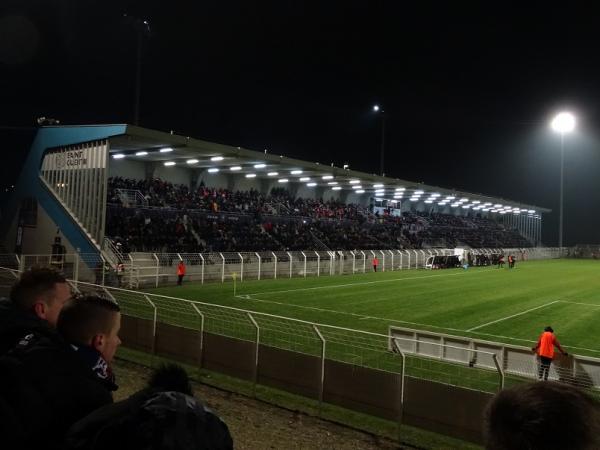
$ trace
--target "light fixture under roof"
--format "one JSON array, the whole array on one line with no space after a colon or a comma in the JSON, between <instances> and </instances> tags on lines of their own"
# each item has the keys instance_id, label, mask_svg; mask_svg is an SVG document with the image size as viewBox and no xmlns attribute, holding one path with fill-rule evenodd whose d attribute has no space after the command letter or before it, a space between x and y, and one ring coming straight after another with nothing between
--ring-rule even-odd
<instances>
[{"instance_id":1,"label":"light fixture under roof","mask_svg":"<svg viewBox=\"0 0 600 450\"><path fill-rule=\"evenodd\" d=\"M534 210L528 210L528 213L533 214L537 211Z\"/></svg>"},{"instance_id":2,"label":"light fixture under roof","mask_svg":"<svg viewBox=\"0 0 600 450\"><path fill-rule=\"evenodd\" d=\"M374 188L380 188L384 187L384 185L379 183L378 184L374 184L373 187Z\"/></svg>"},{"instance_id":3,"label":"light fixture under roof","mask_svg":"<svg viewBox=\"0 0 600 450\"><path fill-rule=\"evenodd\" d=\"M477 200L472 202L474 204L480 204L481 202Z\"/></svg>"},{"instance_id":4,"label":"light fixture under roof","mask_svg":"<svg viewBox=\"0 0 600 450\"><path fill-rule=\"evenodd\" d=\"M494 207L496 208L500 208L504 205L500 204L495 204Z\"/></svg>"},{"instance_id":5,"label":"light fixture under roof","mask_svg":"<svg viewBox=\"0 0 600 450\"><path fill-rule=\"evenodd\" d=\"M125 155L121 153L117 153L119 154L114 154L113 157L115 159L121 159L125 158Z\"/></svg>"},{"instance_id":6,"label":"light fixture under roof","mask_svg":"<svg viewBox=\"0 0 600 450\"><path fill-rule=\"evenodd\" d=\"M238 171L242 170L242 167L240 166L231 166L230 169L230 171Z\"/></svg>"},{"instance_id":7,"label":"light fixture under roof","mask_svg":"<svg viewBox=\"0 0 600 450\"><path fill-rule=\"evenodd\" d=\"M453 203L452 202L451 207L456 207L460 206L460 203Z\"/></svg>"},{"instance_id":8,"label":"light fixture under roof","mask_svg":"<svg viewBox=\"0 0 600 450\"><path fill-rule=\"evenodd\" d=\"M317 183L313 182L309 182L311 183L307 183L308 188L309 187L313 187L317 185Z\"/></svg>"},{"instance_id":9,"label":"light fixture under roof","mask_svg":"<svg viewBox=\"0 0 600 450\"><path fill-rule=\"evenodd\" d=\"M414 193L414 194L419 195L420 195L424 194L424 191L422 190L416 190Z\"/></svg>"},{"instance_id":10,"label":"light fixture under roof","mask_svg":"<svg viewBox=\"0 0 600 450\"><path fill-rule=\"evenodd\" d=\"M164 153L173 152L173 148L169 147L164 147L166 148L161 148L159 152L162 153Z\"/></svg>"},{"instance_id":11,"label":"light fixture under roof","mask_svg":"<svg viewBox=\"0 0 600 450\"><path fill-rule=\"evenodd\" d=\"M262 163L258 163L260 164L256 164L255 163L254 168L259 169L265 168L266 166L266 164Z\"/></svg>"},{"instance_id":12,"label":"light fixture under roof","mask_svg":"<svg viewBox=\"0 0 600 450\"><path fill-rule=\"evenodd\" d=\"M321 177L323 178L321 179L325 180L329 180L335 178L331 175L325 175Z\"/></svg>"},{"instance_id":13,"label":"light fixture under roof","mask_svg":"<svg viewBox=\"0 0 600 450\"><path fill-rule=\"evenodd\" d=\"M425 202L423 203L429 204L433 203L433 200L425 200Z\"/></svg>"},{"instance_id":14,"label":"light fixture under roof","mask_svg":"<svg viewBox=\"0 0 600 450\"><path fill-rule=\"evenodd\" d=\"M303 171L301 170L292 170L290 173L293 175L298 175L303 173Z\"/></svg>"},{"instance_id":15,"label":"light fixture under roof","mask_svg":"<svg viewBox=\"0 0 600 450\"><path fill-rule=\"evenodd\" d=\"M197 159L190 159L185 162L188 164L195 164L199 162Z\"/></svg>"},{"instance_id":16,"label":"light fixture under roof","mask_svg":"<svg viewBox=\"0 0 600 450\"><path fill-rule=\"evenodd\" d=\"M412 203L413 202L420 200L418 199L420 198L412 197L409 199Z\"/></svg>"},{"instance_id":17,"label":"light fixture under roof","mask_svg":"<svg viewBox=\"0 0 600 450\"><path fill-rule=\"evenodd\" d=\"M255 178L256 176L256 174L254 173L249 173L244 176L247 178Z\"/></svg>"},{"instance_id":18,"label":"light fixture under roof","mask_svg":"<svg viewBox=\"0 0 600 450\"><path fill-rule=\"evenodd\" d=\"M447 198L445 199L450 200L454 200L456 197L452 195L450 195L445 197Z\"/></svg>"},{"instance_id":19,"label":"light fixture under roof","mask_svg":"<svg viewBox=\"0 0 600 450\"><path fill-rule=\"evenodd\" d=\"M139 151L135 153L135 156L144 156L148 155L148 152L144 151Z\"/></svg>"},{"instance_id":20,"label":"light fixture under roof","mask_svg":"<svg viewBox=\"0 0 600 450\"><path fill-rule=\"evenodd\" d=\"M396 199L400 199L403 198L403 195L394 195L393 197Z\"/></svg>"},{"instance_id":21,"label":"light fixture under roof","mask_svg":"<svg viewBox=\"0 0 600 450\"><path fill-rule=\"evenodd\" d=\"M277 176L278 174L278 172L270 172L266 175L271 176Z\"/></svg>"},{"instance_id":22,"label":"light fixture under roof","mask_svg":"<svg viewBox=\"0 0 600 450\"><path fill-rule=\"evenodd\" d=\"M441 194L437 193L434 193L430 194L430 196L431 198L435 198L440 197Z\"/></svg>"},{"instance_id":23,"label":"light fixture under roof","mask_svg":"<svg viewBox=\"0 0 600 450\"><path fill-rule=\"evenodd\" d=\"M467 198L462 198L458 201L461 203L467 202L470 200Z\"/></svg>"},{"instance_id":24,"label":"light fixture under roof","mask_svg":"<svg viewBox=\"0 0 600 450\"><path fill-rule=\"evenodd\" d=\"M395 189L396 192L405 191L406 188L403 187L399 187Z\"/></svg>"},{"instance_id":25,"label":"light fixture under roof","mask_svg":"<svg viewBox=\"0 0 600 450\"><path fill-rule=\"evenodd\" d=\"M354 191L358 194L363 194L366 192L362 189L361 189Z\"/></svg>"},{"instance_id":26,"label":"light fixture under roof","mask_svg":"<svg viewBox=\"0 0 600 450\"><path fill-rule=\"evenodd\" d=\"M385 189L377 189L376 188L375 193L384 193L385 191Z\"/></svg>"},{"instance_id":27,"label":"light fixture under roof","mask_svg":"<svg viewBox=\"0 0 600 450\"><path fill-rule=\"evenodd\" d=\"M362 189L362 186L360 185L354 185L353 184L352 189Z\"/></svg>"},{"instance_id":28,"label":"light fixture under roof","mask_svg":"<svg viewBox=\"0 0 600 450\"><path fill-rule=\"evenodd\" d=\"M302 182L310 181L310 177L302 177L298 180Z\"/></svg>"},{"instance_id":29,"label":"light fixture under roof","mask_svg":"<svg viewBox=\"0 0 600 450\"><path fill-rule=\"evenodd\" d=\"M164 162L164 166L170 167L168 166L174 166L176 163L173 161L166 161L168 162Z\"/></svg>"},{"instance_id":30,"label":"light fixture under roof","mask_svg":"<svg viewBox=\"0 0 600 450\"><path fill-rule=\"evenodd\" d=\"M208 171L210 173L215 173L219 172L219 169L217 168L209 168Z\"/></svg>"},{"instance_id":31,"label":"light fixture under roof","mask_svg":"<svg viewBox=\"0 0 600 450\"><path fill-rule=\"evenodd\" d=\"M329 185L336 185L339 183L336 181L332 181L327 183Z\"/></svg>"},{"instance_id":32,"label":"light fixture under roof","mask_svg":"<svg viewBox=\"0 0 600 450\"><path fill-rule=\"evenodd\" d=\"M352 184L360 184L360 180L356 179L352 179L354 180L350 180L349 183Z\"/></svg>"},{"instance_id":33,"label":"light fixture under roof","mask_svg":"<svg viewBox=\"0 0 600 450\"><path fill-rule=\"evenodd\" d=\"M214 156L209 159L212 161L222 161L224 159L223 156Z\"/></svg>"},{"instance_id":34,"label":"light fixture under roof","mask_svg":"<svg viewBox=\"0 0 600 450\"><path fill-rule=\"evenodd\" d=\"M287 183L289 180L285 178L281 178L283 179L279 179L278 182L281 183Z\"/></svg>"},{"instance_id":35,"label":"light fixture under roof","mask_svg":"<svg viewBox=\"0 0 600 450\"><path fill-rule=\"evenodd\" d=\"M438 202L438 205L443 206L447 205L447 202Z\"/></svg>"},{"instance_id":36,"label":"light fixture under roof","mask_svg":"<svg viewBox=\"0 0 600 450\"><path fill-rule=\"evenodd\" d=\"M332 186L332 190L337 190L335 191L340 190L343 188L339 186L334 186L333 188Z\"/></svg>"},{"instance_id":37,"label":"light fixture under roof","mask_svg":"<svg viewBox=\"0 0 600 450\"><path fill-rule=\"evenodd\" d=\"M462 208L465 209L469 209L472 207L469 205L462 205Z\"/></svg>"}]
</instances>

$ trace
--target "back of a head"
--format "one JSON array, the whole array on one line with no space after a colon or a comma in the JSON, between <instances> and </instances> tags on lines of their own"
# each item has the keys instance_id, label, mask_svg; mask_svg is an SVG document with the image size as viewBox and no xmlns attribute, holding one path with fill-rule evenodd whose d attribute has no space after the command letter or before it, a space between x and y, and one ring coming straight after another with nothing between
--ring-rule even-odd
<instances>
[{"instance_id":1,"label":"back of a head","mask_svg":"<svg viewBox=\"0 0 600 450\"><path fill-rule=\"evenodd\" d=\"M598 404L583 391L570 385L554 382L539 382L520 385L502 391L496 395L489 405L485 415L486 448L490 450L551 450L556 449L587 450L600 448L600 410Z\"/></svg>"},{"instance_id":2,"label":"back of a head","mask_svg":"<svg viewBox=\"0 0 600 450\"><path fill-rule=\"evenodd\" d=\"M49 299L52 298L57 283L66 283L66 279L62 273L53 268L45 267L33 267L23 273L19 279L12 287L10 293L10 299L13 304L20 309L24 310L31 310L34 304L40 297Z\"/></svg>"},{"instance_id":3,"label":"back of a head","mask_svg":"<svg viewBox=\"0 0 600 450\"><path fill-rule=\"evenodd\" d=\"M57 324L57 331L67 342L78 345L88 345L94 336L101 334L109 334L114 326L115 322L115 316L120 310L119 306L111 300L95 295L85 295L70 299L63 308L59 316Z\"/></svg>"}]
</instances>

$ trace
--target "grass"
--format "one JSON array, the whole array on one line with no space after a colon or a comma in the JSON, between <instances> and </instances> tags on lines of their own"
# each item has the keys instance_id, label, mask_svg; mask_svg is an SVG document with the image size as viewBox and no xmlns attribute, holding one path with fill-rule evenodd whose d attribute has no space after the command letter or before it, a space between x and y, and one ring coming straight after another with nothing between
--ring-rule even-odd
<instances>
[{"instance_id":1,"label":"grass","mask_svg":"<svg viewBox=\"0 0 600 450\"><path fill-rule=\"evenodd\" d=\"M413 270L360 274L353 276L332 276L237 282L235 297L232 282L200 285L195 283L152 289L148 292L283 316L354 329L386 334L390 325L400 326L527 346L533 344L544 326L551 324L561 342L573 353L591 356L600 356L600 332L595 326L600 318L600 266L598 262L586 260L548 260L520 263L513 269L491 267L435 271Z\"/></svg>"}]
</instances>

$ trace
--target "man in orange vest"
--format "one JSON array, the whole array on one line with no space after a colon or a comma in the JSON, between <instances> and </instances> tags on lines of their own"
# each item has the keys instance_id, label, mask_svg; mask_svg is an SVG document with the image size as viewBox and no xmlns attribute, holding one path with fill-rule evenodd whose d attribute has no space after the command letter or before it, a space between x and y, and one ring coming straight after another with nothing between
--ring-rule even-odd
<instances>
[{"instance_id":1,"label":"man in orange vest","mask_svg":"<svg viewBox=\"0 0 600 450\"><path fill-rule=\"evenodd\" d=\"M379 262L378 258L375 255L372 262L373 266L374 273L375 272L377 272L377 269Z\"/></svg>"},{"instance_id":2,"label":"man in orange vest","mask_svg":"<svg viewBox=\"0 0 600 450\"><path fill-rule=\"evenodd\" d=\"M542 378L547 381L551 363L554 357L554 347L556 346L559 351L566 356L569 354L563 350L554 334L551 326L544 327L544 331L540 336L536 346L531 349L538 354L540 358L540 365L538 374L540 381Z\"/></svg>"},{"instance_id":3,"label":"man in orange vest","mask_svg":"<svg viewBox=\"0 0 600 450\"><path fill-rule=\"evenodd\" d=\"M182 285L182 280L186 273L186 267L183 261L180 261L177 268L177 277L178 275L177 285Z\"/></svg>"}]
</instances>

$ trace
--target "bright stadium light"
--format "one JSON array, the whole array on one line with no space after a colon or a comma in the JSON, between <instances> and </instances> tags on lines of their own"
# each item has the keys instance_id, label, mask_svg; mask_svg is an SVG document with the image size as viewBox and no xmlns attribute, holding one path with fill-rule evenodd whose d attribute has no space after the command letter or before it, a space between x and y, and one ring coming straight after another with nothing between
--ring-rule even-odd
<instances>
[{"instance_id":1,"label":"bright stadium light","mask_svg":"<svg viewBox=\"0 0 600 450\"><path fill-rule=\"evenodd\" d=\"M115 159L121 159L125 158L125 155L120 153L118 154L114 154L113 157Z\"/></svg>"},{"instance_id":2,"label":"bright stadium light","mask_svg":"<svg viewBox=\"0 0 600 450\"><path fill-rule=\"evenodd\" d=\"M340 190L343 188L339 186L334 186L333 188L332 186L332 190L337 190L335 191Z\"/></svg>"},{"instance_id":3,"label":"bright stadium light","mask_svg":"<svg viewBox=\"0 0 600 450\"><path fill-rule=\"evenodd\" d=\"M399 192L404 191L407 189L404 187L399 187L394 189L396 190L394 191Z\"/></svg>"},{"instance_id":4,"label":"bright stadium light","mask_svg":"<svg viewBox=\"0 0 600 450\"><path fill-rule=\"evenodd\" d=\"M380 108L380 106L378 105L374 105L372 109L373 109L374 112L379 112Z\"/></svg>"},{"instance_id":5,"label":"bright stadium light","mask_svg":"<svg viewBox=\"0 0 600 450\"><path fill-rule=\"evenodd\" d=\"M173 152L173 148L169 147L165 147L165 148L160 149L160 153L164 153Z\"/></svg>"},{"instance_id":6,"label":"bright stadium light","mask_svg":"<svg viewBox=\"0 0 600 450\"><path fill-rule=\"evenodd\" d=\"M239 171L243 168L240 166L231 166L230 169L230 171Z\"/></svg>"},{"instance_id":7,"label":"bright stadium light","mask_svg":"<svg viewBox=\"0 0 600 450\"><path fill-rule=\"evenodd\" d=\"M336 185L339 183L336 181L332 181L327 183L329 185Z\"/></svg>"},{"instance_id":8,"label":"bright stadium light","mask_svg":"<svg viewBox=\"0 0 600 450\"><path fill-rule=\"evenodd\" d=\"M321 177L323 178L321 179L325 180L329 180L335 178L331 175L325 175Z\"/></svg>"},{"instance_id":9,"label":"bright stadium light","mask_svg":"<svg viewBox=\"0 0 600 450\"><path fill-rule=\"evenodd\" d=\"M303 173L303 171L301 170L292 170L290 173L293 175L298 175Z\"/></svg>"},{"instance_id":10,"label":"bright stadium light","mask_svg":"<svg viewBox=\"0 0 600 450\"><path fill-rule=\"evenodd\" d=\"M313 187L317 185L317 183L313 182L309 182L311 183L307 183L308 188L309 187Z\"/></svg>"},{"instance_id":11,"label":"bright stadium light","mask_svg":"<svg viewBox=\"0 0 600 450\"><path fill-rule=\"evenodd\" d=\"M425 194L424 193L424 191L422 190L418 190L414 192L414 194L419 195Z\"/></svg>"},{"instance_id":12,"label":"bright stadium light","mask_svg":"<svg viewBox=\"0 0 600 450\"><path fill-rule=\"evenodd\" d=\"M265 168L266 166L266 164L262 163L258 164L256 164L255 163L254 168L259 169Z\"/></svg>"},{"instance_id":13,"label":"bright stadium light","mask_svg":"<svg viewBox=\"0 0 600 450\"><path fill-rule=\"evenodd\" d=\"M270 172L266 175L271 176L277 176L278 174L278 172Z\"/></svg>"},{"instance_id":14,"label":"bright stadium light","mask_svg":"<svg viewBox=\"0 0 600 450\"><path fill-rule=\"evenodd\" d=\"M446 197L446 200L453 200L457 197L450 195Z\"/></svg>"},{"instance_id":15,"label":"bright stadium light","mask_svg":"<svg viewBox=\"0 0 600 450\"><path fill-rule=\"evenodd\" d=\"M188 164L195 164L199 162L199 160L197 159L190 159L185 162Z\"/></svg>"},{"instance_id":16,"label":"bright stadium light","mask_svg":"<svg viewBox=\"0 0 600 450\"><path fill-rule=\"evenodd\" d=\"M256 174L254 173L249 173L244 176L247 178L255 178L256 176Z\"/></svg>"},{"instance_id":17,"label":"bright stadium light","mask_svg":"<svg viewBox=\"0 0 600 450\"><path fill-rule=\"evenodd\" d=\"M474 204L480 204L481 202L477 200L472 202Z\"/></svg>"},{"instance_id":18,"label":"bright stadium light","mask_svg":"<svg viewBox=\"0 0 600 450\"><path fill-rule=\"evenodd\" d=\"M364 194L365 192L366 191L361 189L354 192L358 193L356 194Z\"/></svg>"},{"instance_id":19,"label":"bright stadium light","mask_svg":"<svg viewBox=\"0 0 600 450\"><path fill-rule=\"evenodd\" d=\"M385 189L377 189L376 188L375 193L384 193L385 191Z\"/></svg>"},{"instance_id":20,"label":"bright stadium light","mask_svg":"<svg viewBox=\"0 0 600 450\"><path fill-rule=\"evenodd\" d=\"M528 213L533 214L537 211L534 210L528 210Z\"/></svg>"},{"instance_id":21,"label":"bright stadium light","mask_svg":"<svg viewBox=\"0 0 600 450\"><path fill-rule=\"evenodd\" d=\"M382 188L385 186L382 184L375 184L374 183L373 188Z\"/></svg>"},{"instance_id":22,"label":"bright stadium light","mask_svg":"<svg viewBox=\"0 0 600 450\"><path fill-rule=\"evenodd\" d=\"M393 198L398 199L402 199L403 197L403 195L394 195Z\"/></svg>"},{"instance_id":23,"label":"bright stadium light","mask_svg":"<svg viewBox=\"0 0 600 450\"><path fill-rule=\"evenodd\" d=\"M356 179L352 179L354 180L350 180L349 183L352 184L360 184L360 180Z\"/></svg>"},{"instance_id":24,"label":"bright stadium light","mask_svg":"<svg viewBox=\"0 0 600 450\"><path fill-rule=\"evenodd\" d=\"M310 181L310 177L302 177L298 180L302 182Z\"/></svg>"},{"instance_id":25,"label":"bright stadium light","mask_svg":"<svg viewBox=\"0 0 600 450\"><path fill-rule=\"evenodd\" d=\"M219 172L219 169L217 168L209 168L208 171L210 173L215 173Z\"/></svg>"},{"instance_id":26,"label":"bright stadium light","mask_svg":"<svg viewBox=\"0 0 600 450\"><path fill-rule=\"evenodd\" d=\"M494 207L496 208L500 208L504 205L500 204L495 204Z\"/></svg>"},{"instance_id":27,"label":"bright stadium light","mask_svg":"<svg viewBox=\"0 0 600 450\"><path fill-rule=\"evenodd\" d=\"M560 197L559 220L559 247L563 247L563 204L564 164L564 146L565 134L572 132L575 128L576 124L575 116L569 112L561 112L555 116L551 123L551 128L556 132L560 133L561 139L561 154L560 177Z\"/></svg>"},{"instance_id":28,"label":"bright stadium light","mask_svg":"<svg viewBox=\"0 0 600 450\"><path fill-rule=\"evenodd\" d=\"M443 206L444 206L448 203L446 202L438 202L438 205Z\"/></svg>"},{"instance_id":29,"label":"bright stadium light","mask_svg":"<svg viewBox=\"0 0 600 450\"><path fill-rule=\"evenodd\" d=\"M135 153L135 156L144 156L148 155L148 152L144 151L139 151Z\"/></svg>"},{"instance_id":30,"label":"bright stadium light","mask_svg":"<svg viewBox=\"0 0 600 450\"><path fill-rule=\"evenodd\" d=\"M352 186L352 189L362 189L362 186L360 185L356 185Z\"/></svg>"},{"instance_id":31,"label":"bright stadium light","mask_svg":"<svg viewBox=\"0 0 600 450\"><path fill-rule=\"evenodd\" d=\"M211 161L222 161L224 158L221 156L215 156L210 158Z\"/></svg>"},{"instance_id":32,"label":"bright stadium light","mask_svg":"<svg viewBox=\"0 0 600 450\"><path fill-rule=\"evenodd\" d=\"M424 203L429 204L433 203L433 200L429 200L429 198L427 201L426 199Z\"/></svg>"},{"instance_id":33,"label":"bright stadium light","mask_svg":"<svg viewBox=\"0 0 600 450\"><path fill-rule=\"evenodd\" d=\"M283 179L279 179L278 182L281 183L287 183L289 180L285 178L281 178Z\"/></svg>"},{"instance_id":34,"label":"bright stadium light","mask_svg":"<svg viewBox=\"0 0 600 450\"><path fill-rule=\"evenodd\" d=\"M167 161L169 162L164 162L164 166L168 166L167 167L171 166L175 166L176 163L173 161Z\"/></svg>"}]
</instances>

